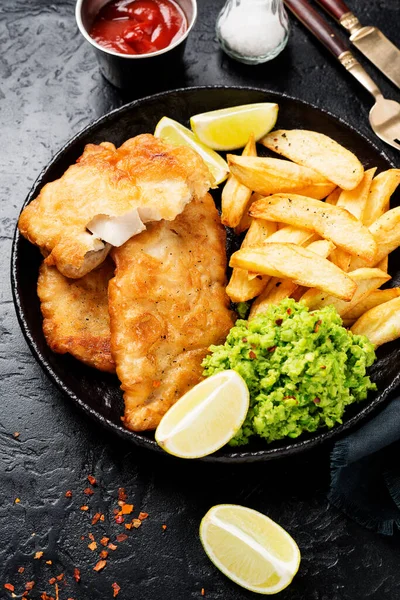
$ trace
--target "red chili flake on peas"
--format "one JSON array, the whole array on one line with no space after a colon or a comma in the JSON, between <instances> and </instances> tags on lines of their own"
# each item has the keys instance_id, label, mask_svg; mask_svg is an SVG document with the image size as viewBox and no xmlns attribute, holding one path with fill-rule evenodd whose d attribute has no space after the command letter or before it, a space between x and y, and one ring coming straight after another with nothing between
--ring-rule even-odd
<instances>
[{"instance_id":1,"label":"red chili flake on peas","mask_svg":"<svg viewBox=\"0 0 400 600\"><path fill-rule=\"evenodd\" d=\"M279 318L281 319L277 319L275 322L277 326L281 326L283 322L283 319Z\"/></svg>"},{"instance_id":2,"label":"red chili flake on peas","mask_svg":"<svg viewBox=\"0 0 400 600\"><path fill-rule=\"evenodd\" d=\"M319 397L315 397L313 401L315 404L319 404L321 401Z\"/></svg>"},{"instance_id":3,"label":"red chili flake on peas","mask_svg":"<svg viewBox=\"0 0 400 600\"><path fill-rule=\"evenodd\" d=\"M250 360L251 359L256 359L257 357L255 353L251 350L249 353Z\"/></svg>"}]
</instances>

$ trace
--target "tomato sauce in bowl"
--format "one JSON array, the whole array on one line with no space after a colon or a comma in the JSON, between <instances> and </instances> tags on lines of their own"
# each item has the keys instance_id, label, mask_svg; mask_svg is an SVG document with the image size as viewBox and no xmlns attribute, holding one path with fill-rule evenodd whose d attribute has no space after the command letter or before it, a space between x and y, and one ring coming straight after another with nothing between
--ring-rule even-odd
<instances>
[{"instance_id":1,"label":"tomato sauce in bowl","mask_svg":"<svg viewBox=\"0 0 400 600\"><path fill-rule=\"evenodd\" d=\"M178 4L173 0L110 0L99 12L95 18L89 34L93 40L106 49L123 54L133 55L142 54L150 54L168 47L184 35L188 26L186 16Z\"/></svg>"}]
</instances>

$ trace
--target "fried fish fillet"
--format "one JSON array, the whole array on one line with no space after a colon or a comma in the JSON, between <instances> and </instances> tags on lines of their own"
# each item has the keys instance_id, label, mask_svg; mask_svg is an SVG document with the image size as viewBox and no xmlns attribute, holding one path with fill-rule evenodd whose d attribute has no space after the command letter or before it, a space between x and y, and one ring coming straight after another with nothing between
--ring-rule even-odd
<instances>
[{"instance_id":1,"label":"fried fish fillet","mask_svg":"<svg viewBox=\"0 0 400 600\"><path fill-rule=\"evenodd\" d=\"M211 196L207 194L200 200L193 200L173 222L162 221L150 224L147 230L112 251L116 266L115 276L109 283L109 305L111 328L111 347L121 385L124 392L125 410L123 420L127 428L137 431L155 429L161 418L180 397L203 378L201 363L210 345L223 342L233 323L233 317L226 292L226 261L225 232Z\"/></svg>"},{"instance_id":2,"label":"fried fish fillet","mask_svg":"<svg viewBox=\"0 0 400 600\"><path fill-rule=\"evenodd\" d=\"M58 179L45 185L38 196L21 213L18 225L22 235L40 247L48 265L55 265L64 276L72 278L81 277L103 262L110 249L110 245L88 231L87 227L97 216L120 217L135 216L136 229L132 235L144 229L143 222L162 219L173 220L194 197L203 197L210 186L211 176L209 170L199 155L189 147L173 147L149 134L144 134L128 140L117 149L113 144L106 142L99 145L88 144L80 158Z\"/></svg>"},{"instance_id":3,"label":"fried fish fillet","mask_svg":"<svg viewBox=\"0 0 400 600\"><path fill-rule=\"evenodd\" d=\"M114 272L114 265L112 260L108 257L100 266L80 279L68 279L59 272L56 267L41 264L37 290L41 305L41 309L43 316L43 330L47 343L53 351L61 354L69 353L86 364L103 371L115 373L115 364L111 355L110 342L110 326L108 308L108 283Z\"/></svg>"}]
</instances>

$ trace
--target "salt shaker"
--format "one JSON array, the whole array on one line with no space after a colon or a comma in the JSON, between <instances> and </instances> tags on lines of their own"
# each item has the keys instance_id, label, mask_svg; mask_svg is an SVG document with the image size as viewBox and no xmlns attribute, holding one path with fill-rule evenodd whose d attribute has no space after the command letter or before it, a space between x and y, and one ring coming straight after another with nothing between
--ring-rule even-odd
<instances>
[{"instance_id":1,"label":"salt shaker","mask_svg":"<svg viewBox=\"0 0 400 600\"><path fill-rule=\"evenodd\" d=\"M218 17L216 24L216 33L219 44L228 55L241 62L248 64L257 64L266 62L277 56L286 45L289 33L289 20L282 0L227 0Z\"/></svg>"}]
</instances>

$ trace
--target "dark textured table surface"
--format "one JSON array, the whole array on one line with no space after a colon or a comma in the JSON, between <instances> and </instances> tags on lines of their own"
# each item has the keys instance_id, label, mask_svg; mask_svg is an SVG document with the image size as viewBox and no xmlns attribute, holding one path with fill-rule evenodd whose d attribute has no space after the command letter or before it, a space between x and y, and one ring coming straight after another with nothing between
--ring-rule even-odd
<instances>
[{"instance_id":1,"label":"dark textured table surface","mask_svg":"<svg viewBox=\"0 0 400 600\"><path fill-rule=\"evenodd\" d=\"M76 30L73 0L0 0L0 62L1 178L0 231L1 265L0 288L0 383L2 408L0 420L0 598L12 597L3 584L12 583L19 598L27 581L36 581L29 597L38 600L43 592L56 597L56 587L51 578L64 573L64 578L58 583L60 600L101 600L113 597L112 582L119 583L121 600L188 600L202 597L202 587L208 600L234 600L256 598L229 581L213 567L202 550L198 536L199 521L210 506L219 503L239 503L258 509L275 519L295 537L303 554L300 570L292 585L279 596L286 600L397 600L400 596L400 536L383 537L359 527L327 503L329 448L282 462L232 467L182 463L137 450L94 425L52 386L32 356L16 321L9 280L9 258L16 219L30 186L57 150L74 134L101 115L131 99L112 88L100 75L92 50ZM163 84L138 82L137 97L168 87L214 84L247 84L287 93L327 109L342 117L372 139L367 119L372 100L326 51L292 18L289 45L272 63L254 68L233 62L220 52L213 32L222 0L199 0L199 17L186 46L185 70ZM352 0L351 5L364 24L376 24L400 46L400 5L398 0L379 0L374 3ZM137 516L141 510L150 514L139 529L128 531L128 538L120 544L115 536L123 530L113 519L120 486L125 488ZM98 542L103 535L119 546L111 552L105 570L93 572L100 551L88 549L90 531ZM372 67L368 68L387 96L400 100L400 93ZM89 473L98 479L92 497L84 494ZM104 513L105 521L90 525L94 512ZM399 158L379 141L374 140L400 166ZM73 580L74 568L80 568L81 582ZM67 490L72 490L72 498L64 497ZM35 552L44 552L42 557L34 559ZM87 503L89 511L79 510Z\"/></svg>"}]
</instances>

